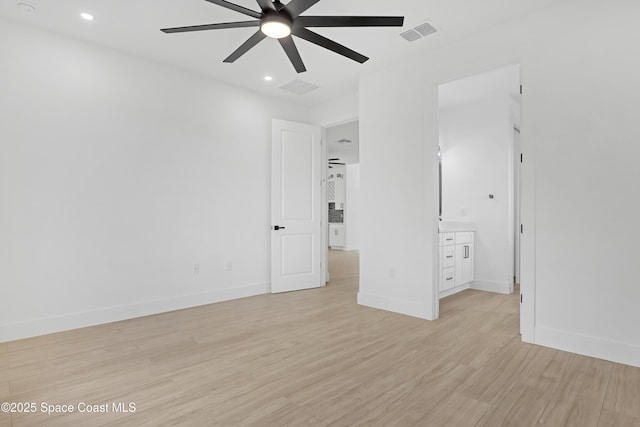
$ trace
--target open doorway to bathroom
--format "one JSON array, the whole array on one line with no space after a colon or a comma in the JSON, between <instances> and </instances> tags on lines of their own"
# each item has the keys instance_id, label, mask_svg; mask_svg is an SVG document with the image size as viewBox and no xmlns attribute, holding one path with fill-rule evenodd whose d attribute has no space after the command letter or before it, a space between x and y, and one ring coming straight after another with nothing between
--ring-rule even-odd
<instances>
[{"instance_id":1,"label":"open doorway to bathroom","mask_svg":"<svg viewBox=\"0 0 640 427\"><path fill-rule=\"evenodd\" d=\"M439 267L438 290L441 301L445 298L468 289L509 294L518 293L520 245L520 161L522 152L520 138L521 92L520 65L512 65L442 84L438 87L438 115L440 179Z\"/></svg>"},{"instance_id":2,"label":"open doorway to bathroom","mask_svg":"<svg viewBox=\"0 0 640 427\"><path fill-rule=\"evenodd\" d=\"M328 232L328 285L339 285L347 281L356 281L359 274L359 239L360 203L359 126L359 122L356 120L326 128L327 154L327 198L328 220L327 228Z\"/></svg>"}]
</instances>

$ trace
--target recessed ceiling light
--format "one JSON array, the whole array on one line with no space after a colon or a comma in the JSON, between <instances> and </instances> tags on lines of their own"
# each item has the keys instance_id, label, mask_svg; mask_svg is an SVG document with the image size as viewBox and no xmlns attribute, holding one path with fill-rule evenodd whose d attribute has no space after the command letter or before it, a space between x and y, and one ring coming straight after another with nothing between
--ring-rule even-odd
<instances>
[{"instance_id":1,"label":"recessed ceiling light","mask_svg":"<svg viewBox=\"0 0 640 427\"><path fill-rule=\"evenodd\" d=\"M271 76L265 76L264 79L266 81L272 81L273 79L273 77Z\"/></svg>"},{"instance_id":2,"label":"recessed ceiling light","mask_svg":"<svg viewBox=\"0 0 640 427\"><path fill-rule=\"evenodd\" d=\"M79 15L84 19L90 21L94 20L94 16L88 13L84 12Z\"/></svg>"}]
</instances>

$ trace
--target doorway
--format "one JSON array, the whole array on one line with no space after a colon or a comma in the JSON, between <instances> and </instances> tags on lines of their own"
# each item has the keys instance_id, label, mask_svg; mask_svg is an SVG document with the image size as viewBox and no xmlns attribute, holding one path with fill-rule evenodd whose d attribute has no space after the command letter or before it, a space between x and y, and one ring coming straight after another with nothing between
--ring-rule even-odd
<instances>
[{"instance_id":1,"label":"doorway","mask_svg":"<svg viewBox=\"0 0 640 427\"><path fill-rule=\"evenodd\" d=\"M503 67L438 85L438 132L440 175L439 195L441 208L440 223L438 295L443 298L468 289L511 294L519 281L520 269L520 162L521 155L520 126L521 93L519 64Z\"/></svg>"},{"instance_id":2,"label":"doorway","mask_svg":"<svg viewBox=\"0 0 640 427\"><path fill-rule=\"evenodd\" d=\"M326 188L327 198L327 230L328 234L327 243L327 281L329 285L336 283L336 273L332 276L331 272L358 271L359 248L360 196L359 134L359 120L355 120L326 128L325 135L327 155L327 184ZM334 269L332 264L339 265L340 269Z\"/></svg>"}]
</instances>

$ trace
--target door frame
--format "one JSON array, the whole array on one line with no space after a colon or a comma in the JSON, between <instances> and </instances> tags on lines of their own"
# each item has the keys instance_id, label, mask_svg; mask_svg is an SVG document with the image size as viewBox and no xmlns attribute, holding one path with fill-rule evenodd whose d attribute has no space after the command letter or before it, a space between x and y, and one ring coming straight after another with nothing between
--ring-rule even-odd
<instances>
[{"instance_id":1,"label":"door frame","mask_svg":"<svg viewBox=\"0 0 640 427\"><path fill-rule=\"evenodd\" d=\"M527 132L526 117L526 89L521 97L520 138L523 155L525 160L521 166L521 219L525 232L521 234L520 259L520 291L521 295L520 314L521 338L524 342L535 343L535 238L536 234L535 225L535 152L534 141L529 140ZM501 61L490 61L483 64L441 71L434 80L432 85L433 127L433 146L424 151L430 156L433 173L434 215L434 220L431 227L435 236L432 240L433 244L433 263L434 267L432 277L432 307L435 319L439 319L439 300L438 277L439 264L438 253L439 248L438 241L439 217L438 212L438 158L437 154L439 141L439 89L440 85L505 67L519 65L521 83L525 82L526 70L521 57L514 57Z\"/></svg>"},{"instance_id":2,"label":"door frame","mask_svg":"<svg viewBox=\"0 0 640 427\"><path fill-rule=\"evenodd\" d=\"M323 162L322 173L322 199L321 203L322 209L322 224L321 228L322 238L322 279L323 287L330 279L328 262L329 240L329 227L327 195L327 179L328 169L326 166L328 162L328 144L326 136L327 132L327 128L337 126L359 120L359 115L346 114L330 121L325 121L320 123L321 131L321 157Z\"/></svg>"},{"instance_id":3,"label":"door frame","mask_svg":"<svg viewBox=\"0 0 640 427\"><path fill-rule=\"evenodd\" d=\"M520 139L521 133L519 125L514 124L513 129L513 139L512 143L513 157L513 193L514 197L513 208L513 216L514 226L512 232L514 240L514 280L516 283L520 283L520 257L521 235L519 231L519 224L522 224L521 217L521 164L519 158L519 154L522 154L522 144Z\"/></svg>"}]
</instances>

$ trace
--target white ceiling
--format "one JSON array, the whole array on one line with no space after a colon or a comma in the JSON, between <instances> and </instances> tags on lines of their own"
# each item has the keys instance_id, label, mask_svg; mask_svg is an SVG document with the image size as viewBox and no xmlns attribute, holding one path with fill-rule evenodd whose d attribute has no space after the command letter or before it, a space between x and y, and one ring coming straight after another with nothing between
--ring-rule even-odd
<instances>
[{"instance_id":1,"label":"white ceiling","mask_svg":"<svg viewBox=\"0 0 640 427\"><path fill-rule=\"evenodd\" d=\"M448 108L492 97L503 96L510 96L519 101L520 74L519 65L512 65L440 85L439 88L439 108Z\"/></svg>"},{"instance_id":2,"label":"white ceiling","mask_svg":"<svg viewBox=\"0 0 640 427\"><path fill-rule=\"evenodd\" d=\"M317 32L370 57L368 62L362 65L303 40L295 39L308 71L298 76L276 39L266 39L234 64L226 64L221 61L254 33L256 28L246 28L172 34L162 34L160 28L245 20L249 17L201 0L3 0L0 4L0 16L46 29L209 76L272 96L278 96L309 106L316 105L357 89L357 78L382 66L406 57L424 53L471 34L532 12L559 0L399 0L392 1L368 0L322 0L302 15L378 15L405 16L405 28L318 28ZM410 43L399 37L399 33L427 19L440 31L423 39ZM320 89L303 96L286 93L277 87L297 78L319 85ZM28 14L17 8L17 1L24 1L36 7L36 13ZM258 7L254 0L234 0L238 4L257 11ZM93 22L85 21L78 16L83 10L96 16ZM274 81L264 82L264 75L273 75Z\"/></svg>"}]
</instances>

